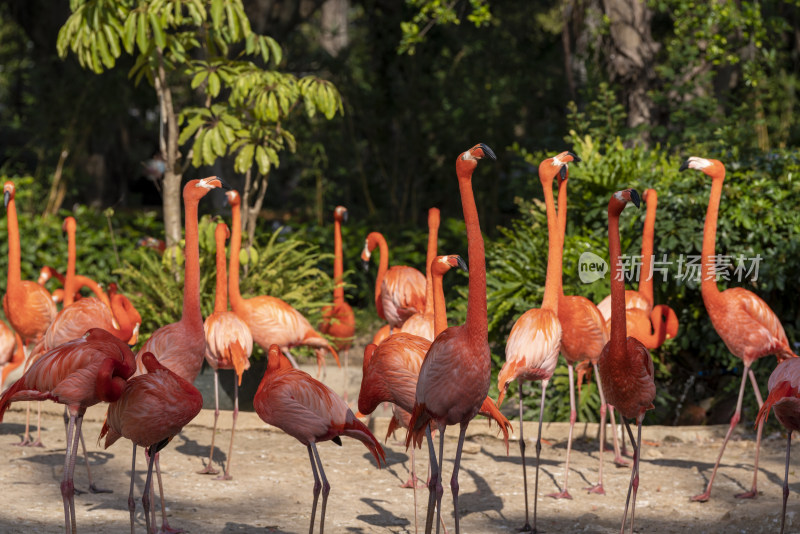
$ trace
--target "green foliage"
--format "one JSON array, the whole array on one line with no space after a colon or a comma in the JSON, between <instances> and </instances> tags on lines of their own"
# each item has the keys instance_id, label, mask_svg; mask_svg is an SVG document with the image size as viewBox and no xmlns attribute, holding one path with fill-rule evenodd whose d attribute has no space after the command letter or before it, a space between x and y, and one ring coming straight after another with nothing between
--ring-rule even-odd
<instances>
[{"instance_id":1,"label":"green foliage","mask_svg":"<svg viewBox=\"0 0 800 534\"><path fill-rule=\"evenodd\" d=\"M461 21L456 12L455 6L457 2L448 2L441 0L406 0L407 4L414 10L414 14L410 21L401 22L402 37L398 46L398 53L414 55L417 46L423 43L427 32L435 26L459 25ZM466 17L469 22L473 23L475 27L480 27L491 23L492 19L488 0L469 0L471 11Z\"/></svg>"}]
</instances>

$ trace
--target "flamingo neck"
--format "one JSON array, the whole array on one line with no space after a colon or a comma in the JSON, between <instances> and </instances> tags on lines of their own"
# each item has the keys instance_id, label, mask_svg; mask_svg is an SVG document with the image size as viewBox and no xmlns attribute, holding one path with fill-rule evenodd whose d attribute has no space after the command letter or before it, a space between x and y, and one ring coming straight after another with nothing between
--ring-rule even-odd
<instances>
[{"instance_id":1,"label":"flamingo neck","mask_svg":"<svg viewBox=\"0 0 800 534\"><path fill-rule=\"evenodd\" d=\"M470 333L481 338L486 344L488 337L485 256L484 244L471 182L472 172L463 176L459 174L458 179L468 244L468 265L469 271L468 300L465 326Z\"/></svg>"},{"instance_id":2,"label":"flamingo neck","mask_svg":"<svg viewBox=\"0 0 800 534\"><path fill-rule=\"evenodd\" d=\"M443 277L441 273L432 273L431 275L434 322L434 338L448 328L445 302L443 286Z\"/></svg>"},{"instance_id":3,"label":"flamingo neck","mask_svg":"<svg viewBox=\"0 0 800 534\"><path fill-rule=\"evenodd\" d=\"M380 297L380 291L383 280L387 270L388 270L388 246L385 239L382 234L376 232L376 238L378 242L378 246L380 255L379 263L379 267L376 279L375 288L375 302L377 308Z\"/></svg>"},{"instance_id":4,"label":"flamingo neck","mask_svg":"<svg viewBox=\"0 0 800 534\"><path fill-rule=\"evenodd\" d=\"M200 287L199 278L200 272L198 218L198 199L191 199L185 202L185 256L184 285L182 321L188 321L193 327L198 328L202 331L203 323L200 305Z\"/></svg>"},{"instance_id":5,"label":"flamingo neck","mask_svg":"<svg viewBox=\"0 0 800 534\"><path fill-rule=\"evenodd\" d=\"M239 257L241 245L242 230L240 205L234 204L232 207L232 212L230 252L228 282L229 296L232 308L236 310L241 307L244 303L240 293L239 282Z\"/></svg>"},{"instance_id":6,"label":"flamingo neck","mask_svg":"<svg viewBox=\"0 0 800 534\"><path fill-rule=\"evenodd\" d=\"M8 239L9 243L8 256L7 286L6 291L9 292L17 288L21 283L21 262L20 239L17 214L15 204L15 200L12 196L9 200L7 208L7 225Z\"/></svg>"},{"instance_id":7,"label":"flamingo neck","mask_svg":"<svg viewBox=\"0 0 800 534\"><path fill-rule=\"evenodd\" d=\"M66 307L70 305L74 302L74 296L77 291L76 282L76 237L75 232L71 225L67 225L68 243L68 263L64 286L64 291L63 306Z\"/></svg>"},{"instance_id":8,"label":"flamingo neck","mask_svg":"<svg viewBox=\"0 0 800 534\"><path fill-rule=\"evenodd\" d=\"M227 276L226 267L225 244L225 236L222 235L216 238L216 278L215 297L214 312L217 313L227 311Z\"/></svg>"},{"instance_id":9,"label":"flamingo neck","mask_svg":"<svg viewBox=\"0 0 800 534\"><path fill-rule=\"evenodd\" d=\"M626 204L612 201L609 205L608 212L609 258L611 282L611 313L610 350L615 354L625 354L627 333L626 327L625 294L624 282L619 259L621 252L619 225L620 213Z\"/></svg>"},{"instance_id":10,"label":"flamingo neck","mask_svg":"<svg viewBox=\"0 0 800 534\"><path fill-rule=\"evenodd\" d=\"M550 310L557 315L558 305L558 298L561 287L562 271L562 248L560 236L560 229L557 218L553 193L552 180L542 182L546 207L548 231L548 258L545 287L543 300L541 308Z\"/></svg>"},{"instance_id":11,"label":"flamingo neck","mask_svg":"<svg viewBox=\"0 0 800 534\"><path fill-rule=\"evenodd\" d=\"M638 291L647 301L651 309L654 303L653 286L653 274L654 232L657 204L657 195L654 189L647 192L647 206L642 238L641 251L641 267L639 277Z\"/></svg>"},{"instance_id":12,"label":"flamingo neck","mask_svg":"<svg viewBox=\"0 0 800 534\"><path fill-rule=\"evenodd\" d=\"M557 277L557 286L556 293L558 298L560 299L564 297L563 286L563 251L566 233L567 217L567 180L559 179L558 197L557 201L558 205L557 212L557 217L560 240L561 238L562 272L562 276Z\"/></svg>"},{"instance_id":13,"label":"flamingo neck","mask_svg":"<svg viewBox=\"0 0 800 534\"><path fill-rule=\"evenodd\" d=\"M341 229L341 223L336 217L334 220L334 281L335 285L334 287L333 302L336 307L344 304L343 260L343 253Z\"/></svg>"},{"instance_id":14,"label":"flamingo neck","mask_svg":"<svg viewBox=\"0 0 800 534\"><path fill-rule=\"evenodd\" d=\"M718 215L724 179L724 172L721 177L715 177L713 178L705 222L704 226L702 248L702 269L701 292L704 299L713 298L720 294L716 282L714 261L715 259L715 242L716 236Z\"/></svg>"},{"instance_id":15,"label":"flamingo neck","mask_svg":"<svg viewBox=\"0 0 800 534\"><path fill-rule=\"evenodd\" d=\"M134 322L129 312L130 303L127 298L122 295L115 294L111 299L110 306L113 315L119 326L118 330L112 327L111 332L114 336L124 341L128 341L132 337L134 328Z\"/></svg>"},{"instance_id":16,"label":"flamingo neck","mask_svg":"<svg viewBox=\"0 0 800 534\"><path fill-rule=\"evenodd\" d=\"M74 292L76 293L82 287L86 287L102 302L111 308L111 303L109 297L99 284L90 278L75 274L75 283Z\"/></svg>"},{"instance_id":17,"label":"flamingo neck","mask_svg":"<svg viewBox=\"0 0 800 534\"><path fill-rule=\"evenodd\" d=\"M429 315L435 313L434 306L434 293L432 269L432 263L437 255L438 245L438 225L429 225L429 230L426 259L426 296L424 314Z\"/></svg>"}]
</instances>

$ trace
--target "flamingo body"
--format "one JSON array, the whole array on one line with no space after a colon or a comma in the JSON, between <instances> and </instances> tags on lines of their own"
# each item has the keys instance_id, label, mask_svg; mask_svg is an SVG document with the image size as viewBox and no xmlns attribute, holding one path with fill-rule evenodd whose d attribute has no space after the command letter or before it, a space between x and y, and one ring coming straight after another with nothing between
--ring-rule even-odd
<instances>
[{"instance_id":1,"label":"flamingo body","mask_svg":"<svg viewBox=\"0 0 800 534\"><path fill-rule=\"evenodd\" d=\"M425 306L425 277L417 269L407 266L393 266L386 272L381 286L380 295L383 312L386 320L394 327L400 328L411 315L422 312Z\"/></svg>"},{"instance_id":2,"label":"flamingo body","mask_svg":"<svg viewBox=\"0 0 800 534\"><path fill-rule=\"evenodd\" d=\"M247 325L234 313L230 311L225 311L214 313L205 319L204 328L207 343L206 360L213 369L234 369L241 382L242 372L250 368L249 358L253 349L253 337Z\"/></svg>"}]
</instances>

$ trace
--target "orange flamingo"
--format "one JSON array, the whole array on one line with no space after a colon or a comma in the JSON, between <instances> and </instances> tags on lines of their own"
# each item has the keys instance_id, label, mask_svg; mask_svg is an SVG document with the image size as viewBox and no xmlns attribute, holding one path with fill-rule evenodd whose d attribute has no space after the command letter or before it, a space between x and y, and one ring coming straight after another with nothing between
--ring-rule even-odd
<instances>
[{"instance_id":1,"label":"orange flamingo","mask_svg":"<svg viewBox=\"0 0 800 534\"><path fill-rule=\"evenodd\" d=\"M438 231L440 224L440 211L436 208L430 208L428 214L428 226L429 230L427 251L426 258L426 289L424 310L414 314L406 320L399 331L417 335L433 342L434 336L434 321L433 288L431 265L437 255L438 241Z\"/></svg>"},{"instance_id":2,"label":"orange flamingo","mask_svg":"<svg viewBox=\"0 0 800 534\"><path fill-rule=\"evenodd\" d=\"M232 235L231 240L229 286L231 308L249 327L255 342L266 352L272 344L277 344L288 358L293 361L288 349L297 346L309 346L317 350L318 367L325 361L320 352L326 350L332 354L337 364L340 365L337 351L321 334L314 330L310 323L303 315L281 299L265 295L248 298L243 298L239 289L239 257L241 245L241 198L234 189L225 193L232 208Z\"/></svg>"},{"instance_id":3,"label":"orange flamingo","mask_svg":"<svg viewBox=\"0 0 800 534\"><path fill-rule=\"evenodd\" d=\"M712 324L730 352L744 362L744 370L736 408L705 492L691 498L695 501L705 502L709 499L712 485L727 443L734 428L740 419L745 384L749 375L760 408L764 404L751 366L757 359L772 354L776 355L779 362L796 356L790 349L786 335L778 317L764 301L753 293L740 287L730 288L721 292L717 289L715 270L715 244L717 220L725 173L725 166L718 160L691 157L681 165L681 171L688 169L698 169L712 179L712 184L703 233L701 294ZM755 498L757 493L758 460L763 424L758 425L753 483L751 491L735 496L739 498Z\"/></svg>"},{"instance_id":4,"label":"orange flamingo","mask_svg":"<svg viewBox=\"0 0 800 534\"><path fill-rule=\"evenodd\" d=\"M148 373L130 378L120 398L110 404L98 441L105 437L105 449L122 437L129 439L137 446L147 447L146 452L149 457L148 471L142 498L147 532L151 533L150 520L150 493L153 464L158 452L165 447L174 436L200 412L203 402L200 392L190 383L160 364L152 353L147 352L142 355L141 360ZM131 466L131 482L128 502L132 534L134 530L135 503L133 497L135 473L135 454Z\"/></svg>"},{"instance_id":5,"label":"orange flamingo","mask_svg":"<svg viewBox=\"0 0 800 534\"><path fill-rule=\"evenodd\" d=\"M375 286L375 303L378 316L387 321L392 329L400 328L406 320L414 314L424 310L425 302L425 277L415 268L402 265L388 267L388 246L382 234L378 232L372 232L367 236L361 257L364 269L368 269L370 259L375 247L379 248L380 254L379 266Z\"/></svg>"},{"instance_id":6,"label":"orange flamingo","mask_svg":"<svg viewBox=\"0 0 800 534\"><path fill-rule=\"evenodd\" d=\"M544 191L548 228L548 261L544 296L541 308L534 308L527 311L516 321L509 335L506 346L506 361L498 375L498 387L500 392L497 404L501 404L510 383L514 380L518 381L520 422L520 449L522 460L525 495L526 521L521 531L536 531L539 462L541 449L541 431L546 389L555 369L562 342L562 327L558 318L559 291L562 269L562 243L553 196L553 180L569 162L575 160L574 154L566 152L544 160L539 165L539 177ZM539 430L536 445L536 466L533 521L533 526L529 522L525 445L523 430L523 390L522 385L525 380L542 382L542 394L540 403Z\"/></svg>"},{"instance_id":7,"label":"orange flamingo","mask_svg":"<svg viewBox=\"0 0 800 534\"><path fill-rule=\"evenodd\" d=\"M341 230L341 223L347 221L347 209L343 206L337 206L334 211L334 286L333 305L323 309L323 323L320 328L323 333L334 338L334 344L338 352L350 350L355 331L355 319L353 311L349 304L345 301L344 294L342 237ZM345 356L345 373L347 368L347 356Z\"/></svg>"},{"instance_id":8,"label":"orange flamingo","mask_svg":"<svg viewBox=\"0 0 800 534\"><path fill-rule=\"evenodd\" d=\"M205 357L206 345L200 302L200 276L198 210L199 201L214 188L229 188L220 178L214 176L190 181L183 188L184 209L185 249L183 302L181 320L161 327L154 332L137 354L137 374L143 374L146 370L142 358L147 352L154 354L160 363L191 384L200 372ZM167 521L161 481L158 454L155 463L161 496L162 510L162 531L173 532ZM135 460L136 443L134 442L132 454Z\"/></svg>"},{"instance_id":9,"label":"orange flamingo","mask_svg":"<svg viewBox=\"0 0 800 534\"><path fill-rule=\"evenodd\" d=\"M83 336L53 349L34 362L25 374L0 397L0 423L8 406L13 402L23 400L53 400L68 407L70 413L63 478L60 484L65 514L65 528L67 533L76 533L73 476L78 444L84 413L88 407L101 402L112 402L118 399L125 387L127 378L133 374L135 365L133 353L125 343L106 331L94 328L90 330Z\"/></svg>"},{"instance_id":10,"label":"orange flamingo","mask_svg":"<svg viewBox=\"0 0 800 534\"><path fill-rule=\"evenodd\" d=\"M325 509L330 488L316 446L317 442L332 440L338 445L342 445L340 435L360 440L374 456L379 467L381 462L385 463L385 454L380 444L365 425L358 420L345 402L328 387L302 371L280 366L280 348L276 343L269 347L267 369L254 397L254 409L263 421L279 428L306 446L315 480L313 491L314 495L309 532L313 532L317 502L321 490L322 494L320 534L324 532ZM318 467L321 479L317 474Z\"/></svg>"},{"instance_id":11,"label":"orange flamingo","mask_svg":"<svg viewBox=\"0 0 800 534\"><path fill-rule=\"evenodd\" d=\"M636 419L639 439L635 439L627 421L623 420L630 439L634 446L634 453L632 471L620 533L623 534L632 490L631 518L631 533L633 533L636 496L639 483L639 461L641 450L641 426L646 411L654 408L653 403L656 391L653 378L654 366L647 348L637 339L626 335L624 284L620 263L620 248L619 217L627 203L631 202L638 207L640 203L638 192L633 188L613 193L608 205L609 235L609 260L611 264L611 282L612 310L610 340L604 348L598 364L598 374L604 386L608 403L614 406L620 413L622 418Z\"/></svg>"},{"instance_id":12,"label":"orange flamingo","mask_svg":"<svg viewBox=\"0 0 800 534\"><path fill-rule=\"evenodd\" d=\"M241 383L243 372L251 367L249 361L253 348L253 338L248 326L233 312L228 310L225 241L230 235L227 225L219 222L215 230L216 254L216 288L214 313L206 318L204 327L207 344L206 360L214 370L214 380L215 402L214 423L208 463L200 474L218 474L213 465L214 440L219 413L218 390L218 369L234 369L238 378L234 382L234 405L230 444L224 474L216 478L223 480L231 480L230 470L236 421L238 416L238 388Z\"/></svg>"},{"instance_id":13,"label":"orange flamingo","mask_svg":"<svg viewBox=\"0 0 800 534\"><path fill-rule=\"evenodd\" d=\"M105 292L100 284L88 277L79 274L75 274L74 282L75 281L73 301L82 298L81 289L85 287L89 289L93 294L105 304L110 307L110 296ZM56 304L61 303L64 299L64 286L67 278L48 265L41 268L37 284L44 286L53 277L62 284L62 288L57 288L51 293L51 297Z\"/></svg>"},{"instance_id":14,"label":"orange flamingo","mask_svg":"<svg viewBox=\"0 0 800 534\"><path fill-rule=\"evenodd\" d=\"M25 347L29 348L41 339L57 312L55 304L51 299L48 291L34 282L21 280L21 249L15 198L15 184L8 180L4 185L4 203L7 211L8 251L8 271L6 292L3 299L3 307L6 317L14 330L19 334ZM28 406L26 418L26 430L20 446L42 446L39 428L36 441L31 441L28 428L30 406ZM41 407L38 405L38 424L41 424Z\"/></svg>"},{"instance_id":15,"label":"orange flamingo","mask_svg":"<svg viewBox=\"0 0 800 534\"><path fill-rule=\"evenodd\" d=\"M481 408L488 392L491 372L491 361L488 343L488 325L486 299L486 278L484 246L471 181L473 172L482 157L497 158L487 145L481 143L458 155L456 168L468 243L469 272L467 318L463 325L449 328L436 337L423 361L418 379L414 405L405 444L420 447L424 434L428 443L432 469L426 526L426 534L432 530L434 506L437 511L437 531L441 520L441 499L443 492L441 479L446 425L461 424L451 483L455 515L456 534L460 533L458 505L458 475L463 444L468 424ZM437 466L430 429L432 421L439 431L439 462Z\"/></svg>"},{"instance_id":16,"label":"orange flamingo","mask_svg":"<svg viewBox=\"0 0 800 534\"><path fill-rule=\"evenodd\" d=\"M782 518L780 534L783 534L785 526L786 507L789 494L788 480L792 433L800 428L800 359L793 358L784 361L777 366L770 376L768 384L769 394L765 402L760 409L756 421L756 425L762 425L768 418L770 409L774 409L776 417L787 430L787 443L783 492Z\"/></svg>"}]
</instances>

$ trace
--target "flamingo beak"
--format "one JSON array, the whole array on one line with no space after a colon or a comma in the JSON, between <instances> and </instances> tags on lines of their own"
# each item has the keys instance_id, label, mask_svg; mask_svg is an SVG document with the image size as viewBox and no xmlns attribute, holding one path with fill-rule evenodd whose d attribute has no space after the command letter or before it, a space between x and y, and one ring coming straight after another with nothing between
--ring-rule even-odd
<instances>
[{"instance_id":1,"label":"flamingo beak","mask_svg":"<svg viewBox=\"0 0 800 534\"><path fill-rule=\"evenodd\" d=\"M497 159L495 154L491 148L487 145L483 143L478 144L486 156L493 160Z\"/></svg>"},{"instance_id":2,"label":"flamingo beak","mask_svg":"<svg viewBox=\"0 0 800 534\"><path fill-rule=\"evenodd\" d=\"M639 193L634 189L631 189L630 192L631 202L638 208L640 207L640 203L641 201Z\"/></svg>"},{"instance_id":3,"label":"flamingo beak","mask_svg":"<svg viewBox=\"0 0 800 534\"><path fill-rule=\"evenodd\" d=\"M342 216L342 220L345 224L348 220L348 211L344 211Z\"/></svg>"},{"instance_id":4,"label":"flamingo beak","mask_svg":"<svg viewBox=\"0 0 800 534\"><path fill-rule=\"evenodd\" d=\"M576 154L574 152L568 151L567 154L573 158L573 162L577 163L582 161L580 157Z\"/></svg>"},{"instance_id":5,"label":"flamingo beak","mask_svg":"<svg viewBox=\"0 0 800 534\"><path fill-rule=\"evenodd\" d=\"M362 260L362 270L363 268L364 272L368 272L369 270L369 264L370 264L369 260Z\"/></svg>"},{"instance_id":6,"label":"flamingo beak","mask_svg":"<svg viewBox=\"0 0 800 534\"><path fill-rule=\"evenodd\" d=\"M682 172L688 169L689 169L689 161L687 160L680 165L679 172Z\"/></svg>"},{"instance_id":7,"label":"flamingo beak","mask_svg":"<svg viewBox=\"0 0 800 534\"><path fill-rule=\"evenodd\" d=\"M457 256L457 262L458 268L467 273L469 273L468 267L466 261L465 263L464 259L459 256Z\"/></svg>"},{"instance_id":8,"label":"flamingo beak","mask_svg":"<svg viewBox=\"0 0 800 534\"><path fill-rule=\"evenodd\" d=\"M229 185L225 182L225 181L218 177L219 182L220 180L221 188L227 191L234 189Z\"/></svg>"},{"instance_id":9,"label":"flamingo beak","mask_svg":"<svg viewBox=\"0 0 800 534\"><path fill-rule=\"evenodd\" d=\"M4 191L4 206L7 208L8 205L11 197L11 195L9 191Z\"/></svg>"}]
</instances>

